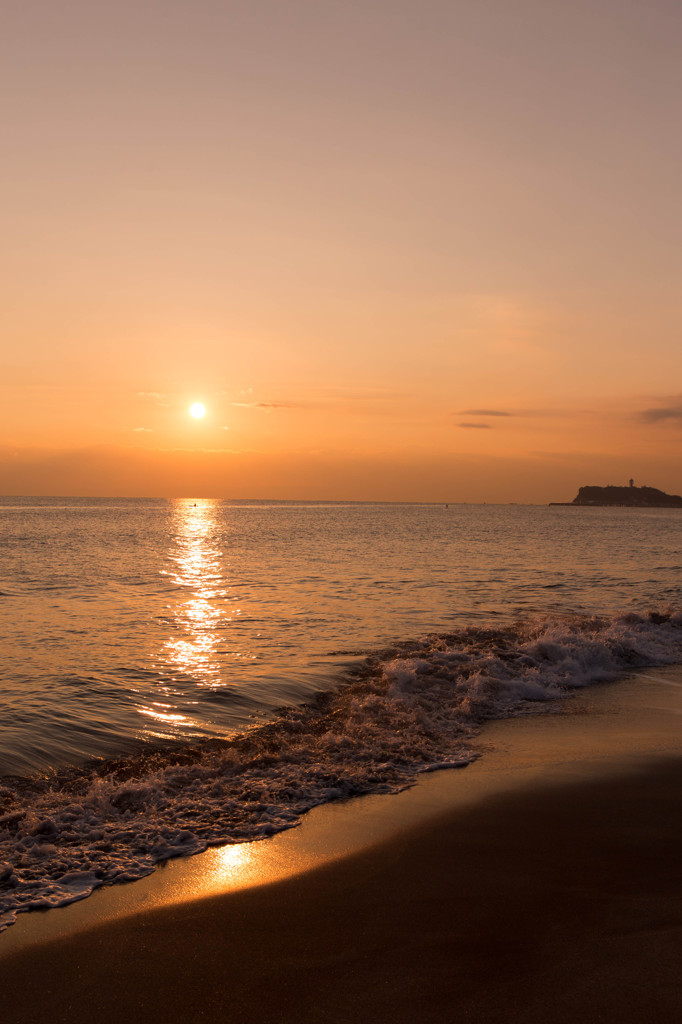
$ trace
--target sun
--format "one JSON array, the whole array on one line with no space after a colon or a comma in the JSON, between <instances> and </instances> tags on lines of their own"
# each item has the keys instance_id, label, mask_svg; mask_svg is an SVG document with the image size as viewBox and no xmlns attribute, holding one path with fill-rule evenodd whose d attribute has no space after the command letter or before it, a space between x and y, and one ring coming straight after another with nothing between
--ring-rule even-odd
<instances>
[{"instance_id":1,"label":"sun","mask_svg":"<svg viewBox=\"0 0 682 1024\"><path fill-rule=\"evenodd\" d=\"M199 419L204 417L206 413L206 408L203 404L199 402L195 402L190 406L189 411L191 416L195 418Z\"/></svg>"}]
</instances>

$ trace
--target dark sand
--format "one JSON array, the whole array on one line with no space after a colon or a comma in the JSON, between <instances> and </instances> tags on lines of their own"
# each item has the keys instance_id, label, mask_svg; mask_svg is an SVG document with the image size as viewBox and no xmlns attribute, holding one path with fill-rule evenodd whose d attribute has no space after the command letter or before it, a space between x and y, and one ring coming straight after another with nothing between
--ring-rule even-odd
<instances>
[{"instance_id":1,"label":"dark sand","mask_svg":"<svg viewBox=\"0 0 682 1024\"><path fill-rule=\"evenodd\" d=\"M515 786L435 815L363 851L278 883L146 911L13 951L0 958L0 1022L75 1022L106 1024L125 1021L328 1022L536 1022L544 1024L607 1022L679 1022L682 1018L682 758L659 754L629 762L619 759L551 775L547 783L519 775ZM682 723L668 707L666 720L673 733Z\"/></svg>"}]
</instances>

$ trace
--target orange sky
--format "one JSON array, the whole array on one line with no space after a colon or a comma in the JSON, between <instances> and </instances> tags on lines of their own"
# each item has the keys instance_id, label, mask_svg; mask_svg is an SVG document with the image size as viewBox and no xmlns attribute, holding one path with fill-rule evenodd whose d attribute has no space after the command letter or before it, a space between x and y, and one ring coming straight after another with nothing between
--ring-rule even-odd
<instances>
[{"instance_id":1,"label":"orange sky","mask_svg":"<svg viewBox=\"0 0 682 1024\"><path fill-rule=\"evenodd\" d=\"M580 484L635 481L682 493L681 206L679 202L682 8L672 0L253 0L120 0L116 5L90 0L25 0L4 14L0 74L5 98L2 272L2 358L0 364L0 493L495 501L571 500ZM187 410L197 399L207 406L206 418L195 422Z\"/></svg>"}]
</instances>

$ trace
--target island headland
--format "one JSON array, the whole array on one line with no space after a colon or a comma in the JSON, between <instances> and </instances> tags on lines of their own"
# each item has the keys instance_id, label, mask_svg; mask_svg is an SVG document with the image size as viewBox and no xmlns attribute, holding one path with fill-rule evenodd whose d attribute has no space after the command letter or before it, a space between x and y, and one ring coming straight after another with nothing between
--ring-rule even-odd
<instances>
[{"instance_id":1,"label":"island headland","mask_svg":"<svg viewBox=\"0 0 682 1024\"><path fill-rule=\"evenodd\" d=\"M653 487L645 486L637 487L631 479L628 486L607 485L603 486L584 486L580 487L577 495L572 502L551 502L550 505L578 506L591 506L640 507L654 508L669 507L682 508L682 497L678 495L672 495Z\"/></svg>"}]
</instances>

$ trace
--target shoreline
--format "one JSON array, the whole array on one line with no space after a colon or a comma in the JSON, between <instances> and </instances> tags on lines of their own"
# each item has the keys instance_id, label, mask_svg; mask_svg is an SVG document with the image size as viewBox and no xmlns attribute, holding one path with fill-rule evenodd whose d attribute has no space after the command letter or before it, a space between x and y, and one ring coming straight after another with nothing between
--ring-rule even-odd
<instances>
[{"instance_id":1,"label":"shoreline","mask_svg":"<svg viewBox=\"0 0 682 1024\"><path fill-rule=\"evenodd\" d=\"M539 713L487 722L471 746L479 758L461 767L425 772L414 783L398 794L372 794L321 804L307 813L298 825L265 839L213 847L194 855L169 859L144 878L99 888L84 899L56 907L19 913L16 923L0 933L0 958L16 950L154 909L277 882L355 854L429 821L443 812L456 813L484 799L524 787L601 776L604 772L621 774L661 758L682 756L682 729L677 729L675 715L682 715L682 669L681 665L640 671L622 681L593 684L553 704L540 705Z\"/></svg>"},{"instance_id":2,"label":"shoreline","mask_svg":"<svg viewBox=\"0 0 682 1024\"><path fill-rule=\"evenodd\" d=\"M516 1020L508 1002L520 976L531 972L536 1009L523 1000L525 1020L569 1021L572 996L561 982L559 967L594 947L593 963L581 962L591 981L579 984L587 1003L573 1006L574 1019L599 1020L588 1007L603 1001L613 1019L635 1020L632 979L655 969L649 953L656 949L658 976L682 951L682 889L677 881L682 829L682 667L647 670L624 682L591 687L565 703L566 712L489 723L476 745L484 756L465 768L434 773L397 796L371 796L315 808L299 827L262 842L213 849L186 860L175 860L144 880L99 891L78 904L24 915L0 937L0 973L14 983L2 985L2 1021L119 1021L143 1006L151 1021L202 1020L206 1014L227 1013L236 1020L423 1020L450 1019L456 1009L478 1021ZM673 1021L682 1009L682 994L666 974L664 1002L647 1020ZM644 960L625 977L615 950L626 944L631 961ZM485 980L472 949L493 974ZM630 993L622 1006L615 982ZM519 944L526 944L521 971Z\"/></svg>"}]
</instances>

